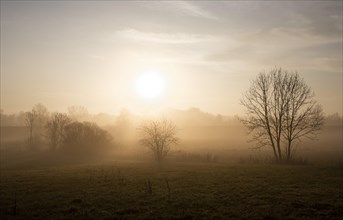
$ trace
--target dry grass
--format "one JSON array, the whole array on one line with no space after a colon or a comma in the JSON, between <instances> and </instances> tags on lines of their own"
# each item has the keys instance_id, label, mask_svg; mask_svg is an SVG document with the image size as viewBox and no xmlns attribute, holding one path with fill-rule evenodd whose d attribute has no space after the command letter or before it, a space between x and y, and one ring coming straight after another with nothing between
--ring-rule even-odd
<instances>
[{"instance_id":1,"label":"dry grass","mask_svg":"<svg viewBox=\"0 0 343 220\"><path fill-rule=\"evenodd\" d=\"M343 215L342 187L343 181L342 169L337 167L296 166L276 165L230 165L218 163L212 164L201 164L181 163L165 164L160 168L156 164L142 163L117 162L103 165L93 165L31 170L22 170L2 171L0 193L1 219L300 219L342 219Z\"/></svg>"}]
</instances>

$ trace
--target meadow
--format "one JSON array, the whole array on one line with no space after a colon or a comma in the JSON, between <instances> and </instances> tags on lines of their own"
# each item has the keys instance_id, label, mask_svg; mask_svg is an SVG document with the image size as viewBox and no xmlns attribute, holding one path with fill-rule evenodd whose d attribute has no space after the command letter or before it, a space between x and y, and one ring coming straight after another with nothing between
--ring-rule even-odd
<instances>
[{"instance_id":1,"label":"meadow","mask_svg":"<svg viewBox=\"0 0 343 220\"><path fill-rule=\"evenodd\" d=\"M343 219L343 174L341 166L296 165L265 164L213 163L193 163L167 162L159 166L154 162L122 161L117 160L90 165L63 166L46 168L1 170L0 195L0 219Z\"/></svg>"}]
</instances>

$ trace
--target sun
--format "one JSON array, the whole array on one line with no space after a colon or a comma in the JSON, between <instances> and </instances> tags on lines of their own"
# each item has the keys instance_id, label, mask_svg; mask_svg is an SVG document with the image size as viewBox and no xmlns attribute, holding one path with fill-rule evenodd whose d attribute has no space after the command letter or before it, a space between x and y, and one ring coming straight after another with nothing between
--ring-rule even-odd
<instances>
[{"instance_id":1,"label":"sun","mask_svg":"<svg viewBox=\"0 0 343 220\"><path fill-rule=\"evenodd\" d=\"M166 87L166 83L164 78L161 75L154 72L150 72L139 75L135 82L135 90L138 95L145 99L153 100L158 98L162 96L164 92Z\"/></svg>"}]
</instances>

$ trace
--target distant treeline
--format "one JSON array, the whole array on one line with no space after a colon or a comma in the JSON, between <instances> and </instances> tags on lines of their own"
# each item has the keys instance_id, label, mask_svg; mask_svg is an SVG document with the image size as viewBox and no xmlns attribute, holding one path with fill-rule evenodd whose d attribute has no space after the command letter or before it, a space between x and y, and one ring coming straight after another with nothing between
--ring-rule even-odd
<instances>
[{"instance_id":1,"label":"distant treeline","mask_svg":"<svg viewBox=\"0 0 343 220\"><path fill-rule=\"evenodd\" d=\"M112 139L112 135L106 130L99 127L95 122L79 121L76 116L76 113L82 113L83 116L87 111L83 108L69 108L69 114L56 112L49 112L45 106L41 104L36 104L31 110L26 112L15 115L9 115L1 114L1 122L11 119L15 119L16 125L25 126L28 132L23 144L18 144L14 147L9 147L13 150L19 147L29 150L44 150L44 151L48 150L79 157L87 157L105 153L114 146ZM8 144L4 144L2 140L3 148L8 148ZM22 142L18 136L17 142Z\"/></svg>"},{"instance_id":2,"label":"distant treeline","mask_svg":"<svg viewBox=\"0 0 343 220\"><path fill-rule=\"evenodd\" d=\"M188 126L205 126L228 125L241 125L236 116L226 116L219 114L213 114L204 112L197 108L190 108L186 110L166 109L161 113L161 116L167 117L179 126L187 125ZM72 106L67 109L67 114L69 118L82 122L84 121L96 123L100 126L120 125L129 121L130 123L137 124L142 118L141 116L135 115L124 109L118 115L114 115L103 113L92 114L88 112L87 108L80 106ZM3 110L1 110L1 126L26 126L25 119L27 112L23 111L13 114L8 114ZM325 120L325 125L335 125L342 126L342 117L337 113L326 115ZM46 111L47 116L52 114L55 112L49 112L45 106L41 104L37 104L32 108L43 109L43 112Z\"/></svg>"},{"instance_id":3,"label":"distant treeline","mask_svg":"<svg viewBox=\"0 0 343 220\"><path fill-rule=\"evenodd\" d=\"M239 125L239 122L236 117L225 116L218 114L217 115L201 111L200 109L196 108L190 108L186 110L166 109L160 113L159 117L164 117L168 118L180 126L187 125L187 126L196 125ZM101 126L105 126L122 124L123 122L128 120L134 124L138 124L145 117L143 116L136 115L125 109L121 111L118 115L111 115L106 113L102 113L92 114L88 112L87 108L80 106L72 106L67 109L66 115L73 120L82 121L94 122ZM23 111L13 114L5 114L7 113L1 109L1 126L25 126L25 118L27 112ZM51 112L43 105L39 103L34 106L33 109L38 109L38 111L43 112L42 116L45 117L57 112Z\"/></svg>"}]
</instances>

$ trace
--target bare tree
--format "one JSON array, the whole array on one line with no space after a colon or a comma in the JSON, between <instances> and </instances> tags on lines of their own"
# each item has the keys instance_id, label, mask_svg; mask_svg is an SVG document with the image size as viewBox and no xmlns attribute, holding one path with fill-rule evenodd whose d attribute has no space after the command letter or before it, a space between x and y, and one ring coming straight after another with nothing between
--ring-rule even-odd
<instances>
[{"instance_id":1,"label":"bare tree","mask_svg":"<svg viewBox=\"0 0 343 220\"><path fill-rule=\"evenodd\" d=\"M158 162L162 162L169 152L172 144L178 144L178 139L176 136L177 129L175 124L170 121L165 119L159 120L150 120L143 123L139 128L141 135L140 143L145 146L149 148L154 154L155 158Z\"/></svg>"},{"instance_id":2,"label":"bare tree","mask_svg":"<svg viewBox=\"0 0 343 220\"><path fill-rule=\"evenodd\" d=\"M297 72L290 72L280 69L275 68L268 73L260 73L256 79L252 83L250 88L243 96L241 103L245 108L246 112L246 116L240 119L242 123L246 126L253 136L253 140L257 142L257 147L267 146L271 146L276 160L280 160L285 159L290 160L295 149L294 142L304 137L312 139L316 137L316 135L323 125L324 119L322 110L320 106L314 99L314 94Z\"/></svg>"},{"instance_id":3,"label":"bare tree","mask_svg":"<svg viewBox=\"0 0 343 220\"><path fill-rule=\"evenodd\" d=\"M34 125L37 115L35 111L33 109L32 111L26 112L25 115L25 122L27 127L28 127L30 135L29 133L29 145L32 145L33 141L33 129Z\"/></svg>"},{"instance_id":4,"label":"bare tree","mask_svg":"<svg viewBox=\"0 0 343 220\"><path fill-rule=\"evenodd\" d=\"M49 121L47 122L46 127L46 134L47 138L51 144L52 150L57 150L61 145L63 141L63 137L65 128L71 121L71 120L66 114L60 113L54 113Z\"/></svg>"}]
</instances>

